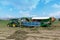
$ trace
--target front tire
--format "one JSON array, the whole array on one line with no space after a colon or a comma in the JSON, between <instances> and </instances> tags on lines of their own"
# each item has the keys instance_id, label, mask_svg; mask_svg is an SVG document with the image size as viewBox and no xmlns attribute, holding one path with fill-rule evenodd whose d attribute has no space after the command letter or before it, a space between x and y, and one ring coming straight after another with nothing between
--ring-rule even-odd
<instances>
[{"instance_id":1,"label":"front tire","mask_svg":"<svg viewBox=\"0 0 60 40\"><path fill-rule=\"evenodd\" d=\"M16 25L14 24L11 26L16 27Z\"/></svg>"}]
</instances>

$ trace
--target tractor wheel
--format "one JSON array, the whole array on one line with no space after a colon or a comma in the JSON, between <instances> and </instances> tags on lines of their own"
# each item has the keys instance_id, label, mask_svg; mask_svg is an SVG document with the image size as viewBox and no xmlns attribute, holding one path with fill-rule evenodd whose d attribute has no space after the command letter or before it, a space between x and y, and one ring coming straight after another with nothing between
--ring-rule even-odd
<instances>
[{"instance_id":1,"label":"tractor wheel","mask_svg":"<svg viewBox=\"0 0 60 40\"><path fill-rule=\"evenodd\" d=\"M14 25L13 23L13 27L16 27L15 23Z\"/></svg>"},{"instance_id":2,"label":"tractor wheel","mask_svg":"<svg viewBox=\"0 0 60 40\"><path fill-rule=\"evenodd\" d=\"M8 27L10 26L8 25L7 25Z\"/></svg>"}]
</instances>

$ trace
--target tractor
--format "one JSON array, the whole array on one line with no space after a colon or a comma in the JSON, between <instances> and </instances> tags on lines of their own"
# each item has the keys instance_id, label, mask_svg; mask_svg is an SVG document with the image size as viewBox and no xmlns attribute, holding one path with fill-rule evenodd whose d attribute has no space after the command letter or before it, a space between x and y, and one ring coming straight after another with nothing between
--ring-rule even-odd
<instances>
[{"instance_id":1,"label":"tractor","mask_svg":"<svg viewBox=\"0 0 60 40\"><path fill-rule=\"evenodd\" d=\"M8 24L6 25L9 27L20 27L20 24L19 19L10 19Z\"/></svg>"}]
</instances>

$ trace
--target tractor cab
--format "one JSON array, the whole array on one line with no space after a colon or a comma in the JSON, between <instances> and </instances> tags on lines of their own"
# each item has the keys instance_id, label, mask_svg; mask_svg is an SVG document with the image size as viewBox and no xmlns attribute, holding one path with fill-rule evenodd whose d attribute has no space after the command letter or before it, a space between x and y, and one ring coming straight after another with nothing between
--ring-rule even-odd
<instances>
[{"instance_id":1,"label":"tractor cab","mask_svg":"<svg viewBox=\"0 0 60 40\"><path fill-rule=\"evenodd\" d=\"M20 26L19 19L10 19L8 25L10 27L19 27Z\"/></svg>"}]
</instances>

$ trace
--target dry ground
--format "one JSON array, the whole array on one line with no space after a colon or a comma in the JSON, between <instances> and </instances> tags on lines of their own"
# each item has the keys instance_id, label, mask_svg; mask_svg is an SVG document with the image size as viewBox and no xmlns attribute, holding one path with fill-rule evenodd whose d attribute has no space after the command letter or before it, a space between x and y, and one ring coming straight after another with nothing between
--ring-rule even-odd
<instances>
[{"instance_id":1,"label":"dry ground","mask_svg":"<svg viewBox=\"0 0 60 40\"><path fill-rule=\"evenodd\" d=\"M19 28L18 26L17 28L10 28L10 27L6 27L5 23L3 22L3 25L0 23L0 40L60 40L60 23L57 24L54 24L54 25L53 24L51 28L43 28L43 27L39 27L39 28ZM3 26L4 25L4 26ZM2 26L2 27L1 27Z\"/></svg>"},{"instance_id":2,"label":"dry ground","mask_svg":"<svg viewBox=\"0 0 60 40\"><path fill-rule=\"evenodd\" d=\"M45 30L33 31L23 31L19 30L17 31L11 35L7 37L7 39L11 39L18 40L60 40L60 30Z\"/></svg>"},{"instance_id":3,"label":"dry ground","mask_svg":"<svg viewBox=\"0 0 60 40\"><path fill-rule=\"evenodd\" d=\"M5 28L0 28L0 40L60 40L60 30L47 30L49 29L43 30L35 29L23 28L11 28L7 27Z\"/></svg>"}]
</instances>

